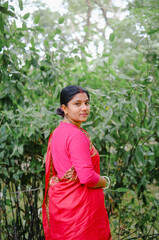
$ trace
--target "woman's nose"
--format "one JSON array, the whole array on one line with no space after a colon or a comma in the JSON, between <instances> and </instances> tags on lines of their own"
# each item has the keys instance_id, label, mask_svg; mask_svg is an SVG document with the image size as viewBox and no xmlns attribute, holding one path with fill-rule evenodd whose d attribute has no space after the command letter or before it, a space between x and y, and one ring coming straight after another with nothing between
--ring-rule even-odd
<instances>
[{"instance_id":1,"label":"woman's nose","mask_svg":"<svg viewBox=\"0 0 159 240\"><path fill-rule=\"evenodd\" d=\"M82 110L87 110L88 109L88 105L84 104L82 104Z\"/></svg>"}]
</instances>

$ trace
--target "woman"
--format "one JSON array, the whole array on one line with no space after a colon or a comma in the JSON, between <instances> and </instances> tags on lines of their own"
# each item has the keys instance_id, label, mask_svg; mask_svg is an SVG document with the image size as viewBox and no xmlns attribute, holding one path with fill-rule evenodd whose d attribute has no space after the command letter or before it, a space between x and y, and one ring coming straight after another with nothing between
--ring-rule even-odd
<instances>
[{"instance_id":1,"label":"woman","mask_svg":"<svg viewBox=\"0 0 159 240\"><path fill-rule=\"evenodd\" d=\"M49 138L46 162L45 195L43 205L43 223L46 240L110 240L111 238L109 223L107 214L104 203L104 197L103 190L106 186L106 181L104 177L100 176L100 160L98 152L92 144L89 135L85 130L81 128L81 123L86 121L89 115L90 109L89 103L90 97L88 91L78 86L72 85L65 88L61 91L60 100L61 106L56 112L63 117L63 121L60 124L54 131Z\"/></svg>"}]
</instances>

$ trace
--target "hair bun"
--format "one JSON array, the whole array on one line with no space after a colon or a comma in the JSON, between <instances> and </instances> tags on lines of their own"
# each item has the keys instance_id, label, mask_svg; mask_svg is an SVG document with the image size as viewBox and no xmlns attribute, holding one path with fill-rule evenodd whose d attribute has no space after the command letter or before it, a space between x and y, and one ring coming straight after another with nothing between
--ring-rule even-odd
<instances>
[{"instance_id":1,"label":"hair bun","mask_svg":"<svg viewBox=\"0 0 159 240\"><path fill-rule=\"evenodd\" d=\"M56 110L58 115L62 116L63 118L64 116L64 112L61 108L57 108L57 110Z\"/></svg>"}]
</instances>

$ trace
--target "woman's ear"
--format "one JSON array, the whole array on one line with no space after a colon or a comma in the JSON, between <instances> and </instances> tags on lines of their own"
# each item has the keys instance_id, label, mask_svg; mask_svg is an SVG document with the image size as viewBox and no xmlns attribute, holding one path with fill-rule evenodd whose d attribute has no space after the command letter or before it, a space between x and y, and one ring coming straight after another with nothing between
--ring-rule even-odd
<instances>
[{"instance_id":1,"label":"woman's ear","mask_svg":"<svg viewBox=\"0 0 159 240\"><path fill-rule=\"evenodd\" d=\"M67 114L67 106L63 104L62 103L61 108L64 112L65 114L66 116Z\"/></svg>"}]
</instances>

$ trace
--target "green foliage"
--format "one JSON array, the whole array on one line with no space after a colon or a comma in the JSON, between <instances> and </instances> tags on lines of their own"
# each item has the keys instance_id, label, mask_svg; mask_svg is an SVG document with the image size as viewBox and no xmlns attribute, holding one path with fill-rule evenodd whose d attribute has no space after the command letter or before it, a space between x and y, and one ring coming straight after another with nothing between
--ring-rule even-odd
<instances>
[{"instance_id":1,"label":"green foliage","mask_svg":"<svg viewBox=\"0 0 159 240\"><path fill-rule=\"evenodd\" d=\"M23 10L23 1L22 0L18 0L20 10Z\"/></svg>"},{"instance_id":2,"label":"green foliage","mask_svg":"<svg viewBox=\"0 0 159 240\"><path fill-rule=\"evenodd\" d=\"M13 183L21 189L32 186L35 178L37 182L36 187L44 187L44 162L49 134L51 133L61 120L56 114L56 109L59 105L59 95L62 88L70 84L76 84L81 85L89 90L91 95L91 112L89 120L82 125L89 133L101 156L101 174L110 176L111 186L106 194L110 198L106 202L114 237L119 227L121 235L125 236L134 229L138 229L138 234L146 234L148 229L143 225L153 226L154 231L158 230L157 226L158 218L155 214L158 210L158 200L149 192L149 188L156 184L159 180L158 170L159 152L159 120L158 115L159 107L158 58L158 26L156 20L157 16L150 20L149 17L156 13L154 8L150 6L149 11L142 7L149 2L145 0L141 6L138 0L129 5L131 15L119 22L111 20L111 26L114 32L110 34L109 40L102 38L94 23L91 34L98 36L103 43L103 52L93 57L89 49L89 43L93 40L88 38L86 42L82 43L71 38L72 29L67 25L68 18L57 13L53 14L50 10L39 10L32 15L26 12L21 19L21 27L17 26L15 19L9 17L15 17L14 9L6 3L0 6L0 80L0 89L1 93L0 100L0 176L5 184ZM19 9L24 10L23 2L19 0ZM32 19L32 27L28 27L27 19ZM69 13L70 20L76 27L73 16ZM9 197L6 202L7 206L12 205ZM76 30L83 29L80 23ZM82 1L83 9L86 3ZM150 1L152 3L157 5L156 1ZM78 13L77 7L74 12Z\"/></svg>"},{"instance_id":3,"label":"green foliage","mask_svg":"<svg viewBox=\"0 0 159 240\"><path fill-rule=\"evenodd\" d=\"M9 10L8 11L8 7L2 6L0 6L0 12L2 12L4 14L8 15L12 17L15 17L17 15L13 14L15 13ZM1 23L2 25L2 22Z\"/></svg>"}]
</instances>

